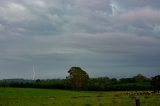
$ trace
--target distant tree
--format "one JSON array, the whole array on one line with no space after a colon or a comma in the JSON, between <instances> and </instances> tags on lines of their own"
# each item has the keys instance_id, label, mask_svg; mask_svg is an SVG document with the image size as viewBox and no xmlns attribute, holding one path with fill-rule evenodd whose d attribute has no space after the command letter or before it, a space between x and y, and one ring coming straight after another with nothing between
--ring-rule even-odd
<instances>
[{"instance_id":1,"label":"distant tree","mask_svg":"<svg viewBox=\"0 0 160 106\"><path fill-rule=\"evenodd\" d=\"M110 78L110 83L113 84L117 84L117 82L118 82L116 78L112 78L111 80Z\"/></svg>"},{"instance_id":2,"label":"distant tree","mask_svg":"<svg viewBox=\"0 0 160 106\"><path fill-rule=\"evenodd\" d=\"M71 68L68 72L70 75L66 78L68 79L71 86L74 90L83 90L87 88L87 86L89 78L88 74L83 70L79 67L71 67Z\"/></svg>"},{"instance_id":3,"label":"distant tree","mask_svg":"<svg viewBox=\"0 0 160 106\"><path fill-rule=\"evenodd\" d=\"M133 81L137 83L147 82L149 79L141 74L139 74L133 77Z\"/></svg>"},{"instance_id":4,"label":"distant tree","mask_svg":"<svg viewBox=\"0 0 160 106\"><path fill-rule=\"evenodd\" d=\"M119 78L119 83L134 83L134 82L133 78L121 78L120 80Z\"/></svg>"},{"instance_id":5,"label":"distant tree","mask_svg":"<svg viewBox=\"0 0 160 106\"><path fill-rule=\"evenodd\" d=\"M155 92L160 90L160 75L156 75L158 76L153 77L151 81L151 83L154 87L154 90Z\"/></svg>"},{"instance_id":6,"label":"distant tree","mask_svg":"<svg viewBox=\"0 0 160 106\"><path fill-rule=\"evenodd\" d=\"M97 78L90 78L89 83L88 89L90 90L101 91L107 90L107 89L112 82L110 81L109 77L99 77Z\"/></svg>"},{"instance_id":7,"label":"distant tree","mask_svg":"<svg viewBox=\"0 0 160 106\"><path fill-rule=\"evenodd\" d=\"M41 80L39 79L37 79L36 82L41 82Z\"/></svg>"}]
</instances>

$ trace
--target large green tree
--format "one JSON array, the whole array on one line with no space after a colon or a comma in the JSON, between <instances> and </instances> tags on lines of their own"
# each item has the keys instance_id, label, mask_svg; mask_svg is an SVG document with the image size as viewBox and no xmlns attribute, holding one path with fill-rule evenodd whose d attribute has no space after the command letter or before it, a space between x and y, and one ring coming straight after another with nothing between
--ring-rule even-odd
<instances>
[{"instance_id":1,"label":"large green tree","mask_svg":"<svg viewBox=\"0 0 160 106\"><path fill-rule=\"evenodd\" d=\"M83 90L87 88L87 86L89 78L88 74L83 70L79 67L71 67L69 71L68 72L70 75L66 78L68 79L71 86L74 90Z\"/></svg>"}]
</instances>

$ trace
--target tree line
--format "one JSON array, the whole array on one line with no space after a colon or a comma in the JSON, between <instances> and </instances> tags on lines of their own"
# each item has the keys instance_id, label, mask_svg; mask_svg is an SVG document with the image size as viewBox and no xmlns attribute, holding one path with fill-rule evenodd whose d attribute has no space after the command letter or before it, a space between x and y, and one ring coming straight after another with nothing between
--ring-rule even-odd
<instances>
[{"instance_id":1,"label":"tree line","mask_svg":"<svg viewBox=\"0 0 160 106\"><path fill-rule=\"evenodd\" d=\"M65 78L67 79L52 79L42 80L38 79L34 81L20 81L8 80L4 80L0 81L0 87L13 87L32 88L37 88L56 89L75 90L81 90L98 91L123 91L142 90L154 90L155 92L160 90L160 75L155 76L151 78L147 78L147 77L140 74L137 75L130 78L123 78L119 79L106 77L90 78L89 79L89 75L83 70L79 67L72 67L68 72L69 74L70 75Z\"/></svg>"}]
</instances>

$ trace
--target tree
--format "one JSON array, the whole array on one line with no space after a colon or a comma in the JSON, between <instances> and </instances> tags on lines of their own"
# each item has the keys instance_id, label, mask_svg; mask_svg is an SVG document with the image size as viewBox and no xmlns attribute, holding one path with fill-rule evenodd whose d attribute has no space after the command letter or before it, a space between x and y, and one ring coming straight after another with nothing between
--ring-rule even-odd
<instances>
[{"instance_id":1,"label":"tree","mask_svg":"<svg viewBox=\"0 0 160 106\"><path fill-rule=\"evenodd\" d=\"M87 88L87 86L89 78L88 74L83 70L79 67L71 67L71 68L68 72L70 75L66 78L68 79L71 86L74 90L83 90Z\"/></svg>"},{"instance_id":2,"label":"tree","mask_svg":"<svg viewBox=\"0 0 160 106\"><path fill-rule=\"evenodd\" d=\"M153 77L151 81L151 83L154 87L154 90L155 92L160 90L160 75L156 75L158 76Z\"/></svg>"},{"instance_id":3,"label":"tree","mask_svg":"<svg viewBox=\"0 0 160 106\"><path fill-rule=\"evenodd\" d=\"M133 77L134 82L137 83L147 82L149 79L146 77L140 74L138 74L138 75Z\"/></svg>"},{"instance_id":4,"label":"tree","mask_svg":"<svg viewBox=\"0 0 160 106\"><path fill-rule=\"evenodd\" d=\"M96 78L90 78L89 82L88 89L91 90L101 91L108 90L109 85L110 87L111 82L109 78L110 77L100 77Z\"/></svg>"}]
</instances>

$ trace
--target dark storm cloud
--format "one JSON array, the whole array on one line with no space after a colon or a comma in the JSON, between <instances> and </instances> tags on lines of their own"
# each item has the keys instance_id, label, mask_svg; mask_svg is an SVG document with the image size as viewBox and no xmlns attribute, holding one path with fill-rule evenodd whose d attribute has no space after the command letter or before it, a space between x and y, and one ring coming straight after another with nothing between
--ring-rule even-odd
<instances>
[{"instance_id":1,"label":"dark storm cloud","mask_svg":"<svg viewBox=\"0 0 160 106\"><path fill-rule=\"evenodd\" d=\"M88 71L91 76L107 75L120 77L121 76L127 76L141 73L147 75L154 75L158 73L160 61L159 57L160 51L160 11L160 2L157 0L105 0L2 0L0 2L0 78L8 78L15 77L32 78L32 65L37 64L37 78L46 78L59 77L64 78L67 74L67 70L72 66L80 66ZM125 75L117 75L119 74L118 70Z\"/></svg>"}]
</instances>

